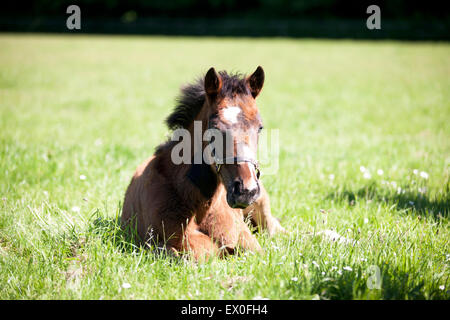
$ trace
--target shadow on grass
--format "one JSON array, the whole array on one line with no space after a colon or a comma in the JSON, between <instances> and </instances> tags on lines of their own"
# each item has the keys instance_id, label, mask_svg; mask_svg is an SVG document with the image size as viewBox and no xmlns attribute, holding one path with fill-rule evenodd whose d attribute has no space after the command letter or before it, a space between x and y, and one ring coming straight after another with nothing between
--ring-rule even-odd
<instances>
[{"instance_id":1,"label":"shadow on grass","mask_svg":"<svg viewBox=\"0 0 450 320\"><path fill-rule=\"evenodd\" d=\"M121 228L120 220L118 216L114 218L109 218L100 216L99 214L95 214L95 215L91 217L88 227L88 234L93 235L100 238L105 244L110 244L114 247L125 253L131 253L139 249L139 248L131 235Z\"/></svg>"},{"instance_id":2,"label":"shadow on grass","mask_svg":"<svg viewBox=\"0 0 450 320\"><path fill-rule=\"evenodd\" d=\"M351 206L361 199L368 201L373 201L379 203L384 203L391 206L395 205L397 209L406 211L411 214L428 216L436 219L440 217L448 218L448 216L450 209L450 200L448 186L446 192L443 194L432 197L425 193L421 193L417 191L413 191L409 188L405 188L398 192L395 190L389 190L374 183L355 190L343 189L338 189L333 192L329 193L326 199L329 200L346 201Z\"/></svg>"},{"instance_id":3,"label":"shadow on grass","mask_svg":"<svg viewBox=\"0 0 450 320\"><path fill-rule=\"evenodd\" d=\"M125 254L134 254L143 250L159 258L164 258L174 262L180 262L187 259L194 259L190 251L181 251L175 253L167 249L165 244L167 240L165 241L154 237L144 243L138 234L136 228L122 227L119 214L114 218L103 217L96 211L91 217L88 226L87 234L100 239L106 246L110 246ZM231 249L227 248L223 255L218 255L222 258L235 255L240 255L244 252L238 247ZM250 220L246 222L249 224L250 230L255 233L259 230L251 224Z\"/></svg>"},{"instance_id":4,"label":"shadow on grass","mask_svg":"<svg viewBox=\"0 0 450 320\"><path fill-rule=\"evenodd\" d=\"M107 246L111 246L123 254L133 254L144 251L156 257L169 259L174 262L179 261L175 256L171 254L163 247L162 247L155 242L151 241L145 244L141 242L136 230L124 229L121 225L120 217L118 214L115 218L103 217L97 212L91 217L88 227L88 234L92 236L100 238L103 243Z\"/></svg>"},{"instance_id":5,"label":"shadow on grass","mask_svg":"<svg viewBox=\"0 0 450 320\"><path fill-rule=\"evenodd\" d=\"M335 273L331 276L320 276L318 272L309 279L309 287L304 287L308 280L300 281L289 284L290 290L303 292L308 291L314 295L318 295L320 299L329 300L373 299L398 300L402 300L409 299L413 300L434 299L448 299L448 292L439 289L437 282L433 288L426 288L425 281L421 279L417 279L417 272L407 272L386 264L380 267L380 280L378 288L369 288L368 283L368 278L372 275L361 267L357 267L353 272L344 271L340 274Z\"/></svg>"}]
</instances>

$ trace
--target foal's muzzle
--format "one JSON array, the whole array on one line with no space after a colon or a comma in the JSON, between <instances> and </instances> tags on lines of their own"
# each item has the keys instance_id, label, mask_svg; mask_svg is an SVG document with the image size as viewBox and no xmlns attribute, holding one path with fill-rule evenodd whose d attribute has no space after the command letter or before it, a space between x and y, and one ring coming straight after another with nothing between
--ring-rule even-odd
<instances>
[{"instance_id":1,"label":"foal's muzzle","mask_svg":"<svg viewBox=\"0 0 450 320\"><path fill-rule=\"evenodd\" d=\"M230 163L231 161L227 162L226 160L232 160L232 164L245 163L243 162L251 163L254 167L256 176L256 180L252 180L251 183L247 183L247 185L242 181L241 177L236 177L227 187L227 201L230 207L235 208L245 208L250 205L259 197L260 191L259 181L260 173L259 167L257 161L248 158L238 157L232 158L226 158L219 162L224 163ZM216 170L219 175L222 164L218 164L216 160Z\"/></svg>"},{"instance_id":2,"label":"foal's muzzle","mask_svg":"<svg viewBox=\"0 0 450 320\"><path fill-rule=\"evenodd\" d=\"M255 186L255 187L250 189L244 187L242 182L238 178L232 185L229 191L227 191L227 201L230 207L235 208L239 208L243 209L247 207L253 203L259 196L260 192L260 187L258 181Z\"/></svg>"}]
</instances>

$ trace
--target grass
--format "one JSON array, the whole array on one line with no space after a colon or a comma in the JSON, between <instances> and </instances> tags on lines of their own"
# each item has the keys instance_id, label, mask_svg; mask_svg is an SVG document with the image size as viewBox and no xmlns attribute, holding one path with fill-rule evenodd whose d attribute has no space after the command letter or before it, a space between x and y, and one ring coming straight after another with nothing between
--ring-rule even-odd
<instances>
[{"instance_id":1,"label":"grass","mask_svg":"<svg viewBox=\"0 0 450 320\"><path fill-rule=\"evenodd\" d=\"M0 34L0 299L7 299L449 299L449 251L450 76L449 43L336 41L316 40L75 36ZM132 246L124 240L117 225L124 193L134 170L169 133L162 122L172 108L180 85L205 72L210 67L249 73L261 64L266 70L266 84L258 101L266 129L280 129L280 167L277 175L263 175L262 179L271 197L273 214L281 219L289 234L269 238L265 233L257 236L265 251L260 255L247 254L199 264L170 257ZM327 240L320 232L333 229L352 243ZM368 285L376 276L376 267L380 273L378 289Z\"/></svg>"}]
</instances>

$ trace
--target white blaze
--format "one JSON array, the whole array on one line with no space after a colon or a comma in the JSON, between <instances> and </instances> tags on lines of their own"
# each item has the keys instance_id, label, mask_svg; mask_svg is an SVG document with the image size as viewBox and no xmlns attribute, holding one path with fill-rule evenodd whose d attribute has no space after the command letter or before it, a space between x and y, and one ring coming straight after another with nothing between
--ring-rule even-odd
<instances>
[{"instance_id":1,"label":"white blaze","mask_svg":"<svg viewBox=\"0 0 450 320\"><path fill-rule=\"evenodd\" d=\"M236 123L238 114L241 112L241 108L240 108L236 106L230 106L223 109L222 114L223 114L223 118L232 124Z\"/></svg>"},{"instance_id":2,"label":"white blaze","mask_svg":"<svg viewBox=\"0 0 450 320\"><path fill-rule=\"evenodd\" d=\"M240 144L242 145L238 145L238 150L237 154L240 158L241 157L249 159L256 159L255 155L251 148L248 145L244 144Z\"/></svg>"},{"instance_id":3,"label":"white blaze","mask_svg":"<svg viewBox=\"0 0 450 320\"><path fill-rule=\"evenodd\" d=\"M252 178L248 182L246 186L248 190L253 190L257 188L258 187L256 174L255 169L253 164L246 162L245 164L247 165L252 175Z\"/></svg>"},{"instance_id":4,"label":"white blaze","mask_svg":"<svg viewBox=\"0 0 450 320\"><path fill-rule=\"evenodd\" d=\"M256 170L253 164L249 162L245 162L245 165L247 165L250 172L251 172L252 176L251 180L247 182L247 183L246 187L250 190L255 190L258 186L257 181ZM238 155L240 156L249 159L256 159L255 155L251 148L246 145L243 145L241 150L241 154Z\"/></svg>"}]
</instances>

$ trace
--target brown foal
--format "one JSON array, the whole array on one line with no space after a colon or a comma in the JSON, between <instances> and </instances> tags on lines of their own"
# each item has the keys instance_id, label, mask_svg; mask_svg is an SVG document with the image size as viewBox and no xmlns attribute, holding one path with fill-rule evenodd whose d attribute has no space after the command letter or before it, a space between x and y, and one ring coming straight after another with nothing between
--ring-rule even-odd
<instances>
[{"instance_id":1,"label":"brown foal","mask_svg":"<svg viewBox=\"0 0 450 320\"><path fill-rule=\"evenodd\" d=\"M260 252L261 247L243 219L250 214L253 222L271 234L285 230L271 214L269 198L259 178L259 170L256 159L259 132L262 128L262 122L255 100L262 88L264 81L264 71L260 66L251 76L230 75L223 71L218 73L212 67L207 73L205 77L183 88L174 112L167 118L166 122L171 130L184 129L194 138L195 133L194 121L201 125L201 137L208 128L227 136L232 140L232 153L230 157L218 157L224 150L214 150L211 163L201 159L200 163L194 159L196 148L192 142L190 149L192 155L187 163L174 164L173 155L178 141L169 141L159 146L154 155L138 167L126 192L122 216L122 225L130 230L136 230L139 240L143 242L155 241L158 246L164 246L176 254L190 251L197 260L213 255L232 253L238 248ZM207 141L202 141L202 152L208 146ZM183 156L190 155L184 149Z\"/></svg>"}]
</instances>

